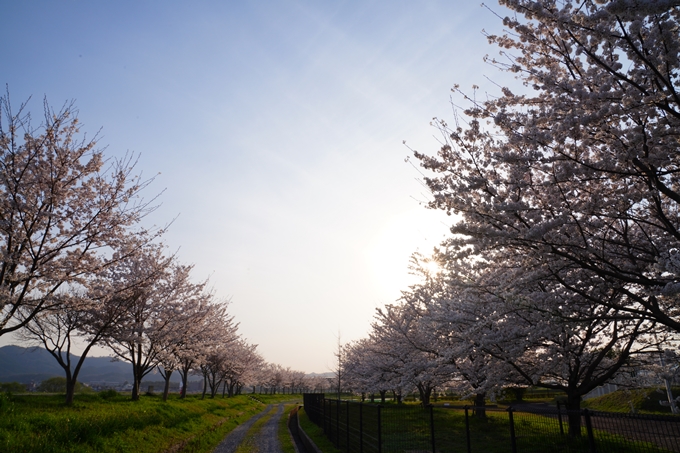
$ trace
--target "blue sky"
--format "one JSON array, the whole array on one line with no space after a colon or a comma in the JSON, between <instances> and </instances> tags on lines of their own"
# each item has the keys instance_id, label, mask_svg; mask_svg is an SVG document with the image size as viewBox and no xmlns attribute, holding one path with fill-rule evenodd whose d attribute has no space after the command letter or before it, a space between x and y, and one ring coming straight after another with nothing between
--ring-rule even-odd
<instances>
[{"instance_id":1,"label":"blue sky","mask_svg":"<svg viewBox=\"0 0 680 453\"><path fill-rule=\"evenodd\" d=\"M451 219L419 204L428 199L417 170L404 160L410 153L402 143L433 153L440 147L429 123L433 117L451 118L450 88L457 83L467 90L474 84L498 91L484 76L499 82L508 78L482 61L483 55L499 53L487 44L481 30L500 31L500 19L478 3L463 1L241 1L0 1L1 82L8 85L14 106L32 96L29 106L37 120L45 96L54 107L75 99L84 131L99 135L107 155L120 156L129 151L141 154L137 168L149 177L158 174L148 190L149 198L162 191L161 206L144 222L161 225L176 219L164 240L183 262L196 264L195 279L209 277L219 296L231 299L230 311L241 324L241 333L258 347L267 360L308 372L324 372L331 368L338 331L345 342L366 335L375 308L394 301L410 281L406 268L412 251L429 252L444 236Z\"/></svg>"}]
</instances>

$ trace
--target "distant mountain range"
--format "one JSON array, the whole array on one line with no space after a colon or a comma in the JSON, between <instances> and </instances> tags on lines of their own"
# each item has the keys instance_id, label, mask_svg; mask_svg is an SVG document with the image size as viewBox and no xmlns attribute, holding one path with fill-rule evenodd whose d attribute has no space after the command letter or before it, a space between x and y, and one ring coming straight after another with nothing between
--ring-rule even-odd
<instances>
[{"instance_id":1,"label":"distant mountain range","mask_svg":"<svg viewBox=\"0 0 680 453\"><path fill-rule=\"evenodd\" d=\"M64 372L52 355L45 348L33 347L27 348L14 345L0 347L0 382L18 382L26 384L40 382L51 377L64 376ZM87 357L79 374L78 381L85 383L100 382L120 383L132 381L131 363L120 361L115 361L110 357ZM152 373L144 379L162 381L161 375ZM78 358L72 355L72 363L76 363ZM178 374L173 381L179 382Z\"/></svg>"},{"instance_id":2,"label":"distant mountain range","mask_svg":"<svg viewBox=\"0 0 680 453\"><path fill-rule=\"evenodd\" d=\"M0 382L18 382L26 384L37 383L55 376L64 377L64 372L55 359L46 349L38 347L23 347L14 345L0 346ZM79 374L78 381L84 383L120 383L132 381L132 372L130 363L122 361L113 361L113 357L87 357ZM144 382L157 381L162 381L161 375L153 372L144 378ZM320 377L331 378L335 375L332 371L324 373L308 373L308 377ZM180 382L179 373L175 373L171 381ZM192 376L189 380L196 381L203 380L200 376ZM72 355L72 363L76 363L78 358Z\"/></svg>"}]
</instances>

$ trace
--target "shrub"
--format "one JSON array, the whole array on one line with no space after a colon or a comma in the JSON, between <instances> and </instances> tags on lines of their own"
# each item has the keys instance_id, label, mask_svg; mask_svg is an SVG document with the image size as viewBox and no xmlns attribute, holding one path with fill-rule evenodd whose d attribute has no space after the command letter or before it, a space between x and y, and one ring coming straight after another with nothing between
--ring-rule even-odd
<instances>
[{"instance_id":1,"label":"shrub","mask_svg":"<svg viewBox=\"0 0 680 453\"><path fill-rule=\"evenodd\" d=\"M116 397L119 395L117 391L112 389L108 389L108 390L101 391L98 395L103 399L108 400Z\"/></svg>"},{"instance_id":2,"label":"shrub","mask_svg":"<svg viewBox=\"0 0 680 453\"><path fill-rule=\"evenodd\" d=\"M27 391L26 386L23 384L16 382L5 382L0 384L0 392L5 393L23 393Z\"/></svg>"},{"instance_id":3,"label":"shrub","mask_svg":"<svg viewBox=\"0 0 680 453\"><path fill-rule=\"evenodd\" d=\"M52 393L66 393L66 378L62 377L53 377L39 383L41 384L35 389L39 392ZM82 383L76 381L75 392L78 393L89 393L93 390L83 385Z\"/></svg>"}]
</instances>

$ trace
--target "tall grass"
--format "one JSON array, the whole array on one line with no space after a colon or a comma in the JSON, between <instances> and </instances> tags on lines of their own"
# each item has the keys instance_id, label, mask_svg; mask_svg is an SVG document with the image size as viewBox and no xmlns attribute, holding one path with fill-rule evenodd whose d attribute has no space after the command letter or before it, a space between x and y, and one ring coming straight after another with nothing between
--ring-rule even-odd
<instances>
[{"instance_id":1,"label":"tall grass","mask_svg":"<svg viewBox=\"0 0 680 453\"><path fill-rule=\"evenodd\" d=\"M150 453L163 452L173 447L176 452L199 452L210 451L228 432L264 408L263 403L245 396L231 398L201 399L191 396L184 400L172 396L166 403L158 396L142 396L141 401L130 401L129 396L115 395L77 395L72 407L65 407L62 395L30 395L10 396L3 393L0 397L0 451L33 453L100 452L131 452ZM267 403L283 398L270 396L262 400Z\"/></svg>"}]
</instances>

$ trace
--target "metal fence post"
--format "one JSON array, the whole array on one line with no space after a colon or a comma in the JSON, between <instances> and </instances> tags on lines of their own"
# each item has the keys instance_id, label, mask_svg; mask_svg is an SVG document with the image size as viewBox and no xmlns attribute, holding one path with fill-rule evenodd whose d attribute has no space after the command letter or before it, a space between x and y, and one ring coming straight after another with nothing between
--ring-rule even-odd
<instances>
[{"instance_id":1,"label":"metal fence post","mask_svg":"<svg viewBox=\"0 0 680 453\"><path fill-rule=\"evenodd\" d=\"M588 409L584 409L583 411L585 418L587 433L589 444L590 450L589 448L590 453L596 453L596 446L591 421L590 412Z\"/></svg>"},{"instance_id":2,"label":"metal fence post","mask_svg":"<svg viewBox=\"0 0 680 453\"><path fill-rule=\"evenodd\" d=\"M346 442L347 452L349 453L350 451L350 403L348 399L346 402Z\"/></svg>"},{"instance_id":3,"label":"metal fence post","mask_svg":"<svg viewBox=\"0 0 680 453\"><path fill-rule=\"evenodd\" d=\"M378 446L378 453L382 453L382 437L381 416L381 412L382 406L377 406L378 412L377 416L378 415L377 419L378 423L378 440L377 438Z\"/></svg>"},{"instance_id":4,"label":"metal fence post","mask_svg":"<svg viewBox=\"0 0 680 453\"><path fill-rule=\"evenodd\" d=\"M340 426L339 422L340 416L340 401L339 396L336 402L336 418L335 422L336 426L336 437L335 446L339 448L340 444Z\"/></svg>"},{"instance_id":5,"label":"metal fence post","mask_svg":"<svg viewBox=\"0 0 680 453\"><path fill-rule=\"evenodd\" d=\"M471 453L470 429L469 424L469 418L468 407L466 404L465 409L465 419L466 433L467 449L467 453Z\"/></svg>"},{"instance_id":6,"label":"metal fence post","mask_svg":"<svg viewBox=\"0 0 680 453\"><path fill-rule=\"evenodd\" d=\"M361 401L359 404L359 437L360 453L363 453L363 404Z\"/></svg>"},{"instance_id":7,"label":"metal fence post","mask_svg":"<svg viewBox=\"0 0 680 453\"><path fill-rule=\"evenodd\" d=\"M330 400L327 400L328 407L327 408L327 420L328 428L327 435L331 441L332 439L332 400L328 399Z\"/></svg>"},{"instance_id":8,"label":"metal fence post","mask_svg":"<svg viewBox=\"0 0 680 453\"><path fill-rule=\"evenodd\" d=\"M431 431L431 439L432 453L436 453L435 448L435 432L434 421L433 410L433 406L431 403L429 406L430 423Z\"/></svg>"},{"instance_id":9,"label":"metal fence post","mask_svg":"<svg viewBox=\"0 0 680 453\"><path fill-rule=\"evenodd\" d=\"M514 421L513 410L510 406L507 410L508 412L510 428L511 448L512 453L517 453L516 440Z\"/></svg>"},{"instance_id":10,"label":"metal fence post","mask_svg":"<svg viewBox=\"0 0 680 453\"><path fill-rule=\"evenodd\" d=\"M559 423L560 433L563 437L564 433L563 424L561 410L561 405L559 399L557 402L557 407L558 417Z\"/></svg>"}]
</instances>

